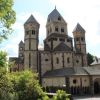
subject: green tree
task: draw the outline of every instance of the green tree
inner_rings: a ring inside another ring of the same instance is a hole
[[[89,53],[87,53],[87,57],[88,67],[94,60],[93,61],[94,57],[94,56]]]
[[[0,0],[0,43],[3,39],[7,39],[8,37],[8,36],[12,31],[11,25],[14,24],[14,23],[16,19],[16,14],[12,7],[13,5],[13,0]]]
[[[25,71],[21,72],[11,73],[11,79],[13,86],[15,97],[19,99],[17,100],[48,100],[48,98],[43,91],[39,84],[37,77],[37,75],[29,71]]]
[[[0,51],[0,68],[7,68],[7,61],[8,63],[7,58],[7,53],[3,51]]]
[[[0,68],[0,100],[12,100],[11,97],[12,92],[13,90],[11,81],[10,81],[7,73],[4,69]]]

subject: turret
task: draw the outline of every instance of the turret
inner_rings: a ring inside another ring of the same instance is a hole
[[[20,41],[19,46],[19,56],[18,54],[19,58],[23,59],[24,57],[24,45],[23,41]]]
[[[74,44],[76,52],[78,52],[82,53],[82,60],[83,64],[81,65],[86,66],[87,66],[87,62],[86,49],[85,35],[85,31],[79,23],[77,23],[77,24],[73,31],[74,40]]]
[[[74,41],[74,45],[77,52],[77,50],[85,54],[86,52],[86,48],[85,35],[85,31],[79,23],[78,23],[74,29],[73,31]]]

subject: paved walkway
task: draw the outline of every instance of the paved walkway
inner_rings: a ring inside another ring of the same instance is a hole
[[[94,97],[88,96],[86,97],[84,96],[80,97],[74,97],[74,100],[100,100],[100,96],[92,96]]]

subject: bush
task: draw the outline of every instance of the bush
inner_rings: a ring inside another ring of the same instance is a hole
[[[66,92],[62,90],[58,90],[56,93],[58,94],[54,96],[53,95],[53,100],[69,100],[69,97],[68,96],[70,95],[66,94]]]
[[[5,70],[6,69],[1,69],[0,67],[0,100],[11,100],[11,95],[13,91],[12,84],[9,79],[8,75]]]
[[[41,88],[37,79],[37,74],[34,73],[30,71],[22,71],[24,72],[20,72],[12,73],[11,76],[11,83],[12,81],[14,91],[18,99],[19,100],[39,100],[37,99],[42,100],[46,100],[42,98],[47,98],[45,94],[42,89],[42,86]]]
[[[49,100],[49,99],[45,94],[43,91],[41,86],[40,86],[37,78],[37,74],[34,73],[30,71],[26,71],[20,72],[9,73],[7,72],[3,69],[1,70],[0,68],[0,100]]]

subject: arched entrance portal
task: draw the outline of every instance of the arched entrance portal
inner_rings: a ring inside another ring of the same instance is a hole
[[[94,94],[99,94],[100,92],[100,79],[95,79],[94,84]]]

